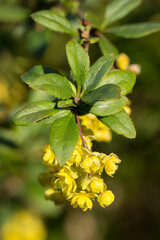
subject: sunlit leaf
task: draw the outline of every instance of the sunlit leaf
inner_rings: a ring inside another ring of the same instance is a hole
[[[140,0],[113,0],[115,1],[110,1],[112,2],[108,5],[107,6],[105,10],[105,19],[103,25],[103,27],[105,27],[114,22],[126,16],[127,15],[134,9],[140,5],[142,1]]]
[[[51,10],[41,10],[43,11],[39,11],[32,14],[32,19],[33,17],[34,21],[43,26],[51,30],[56,31],[63,33],[76,34],[76,32],[70,23],[66,18],[61,15],[58,14]]]
[[[120,97],[120,91],[121,91],[119,87],[115,85],[111,84],[107,84],[105,85],[104,85],[94,90],[87,94],[82,97],[82,100],[88,104],[93,104],[99,100],[106,100],[118,98]]]
[[[103,80],[100,85],[101,86],[107,84],[114,84],[120,87],[121,89],[121,95],[123,96],[129,93],[132,89],[135,83],[136,79],[136,77],[134,73],[128,70],[121,70],[119,71],[115,71],[107,75]]]
[[[117,113],[115,112],[119,112],[125,105],[127,101],[127,98],[126,97],[122,97],[119,99],[113,99],[105,101],[97,101],[92,107],[90,111],[90,113],[94,114],[98,116],[107,116]]]
[[[112,130],[119,134],[124,136],[128,138],[135,138],[136,136],[136,131],[133,123],[131,119],[128,114],[127,114],[125,110],[121,110],[121,111],[115,114],[107,117],[101,118],[98,119]]]
[[[54,112],[55,103],[47,101],[37,101],[27,106],[18,112],[13,116],[13,123],[16,125],[26,126],[36,122],[47,117],[48,117],[55,113]]]
[[[85,79],[89,69],[89,63],[90,65],[89,57],[87,53],[77,41],[73,40],[67,43],[66,48],[67,57],[73,74],[74,80],[77,83],[79,91],[80,91],[82,85]]]
[[[109,54],[111,55],[104,56],[100,58],[91,66],[86,78],[84,82],[83,88],[82,92],[83,94],[88,92],[96,88],[97,85],[100,84],[100,83],[105,75],[108,73],[112,66],[114,62],[114,54]]]
[[[66,116],[55,121],[51,127],[50,134],[50,145],[55,155],[55,156],[61,166],[63,164],[70,159],[71,156],[78,141],[79,136],[79,132],[78,127],[75,120],[75,116],[71,113]]]
[[[29,71],[22,75],[22,78],[23,82],[27,83],[25,84],[30,84],[39,77],[45,74],[50,73],[58,73],[58,71],[52,68],[40,65],[37,65],[35,66],[29,70]]]
[[[39,77],[33,82],[30,85],[30,87],[34,89],[43,90],[47,93],[61,99],[65,99],[70,98],[73,96],[73,93],[71,85],[69,81],[64,77],[60,75],[56,74],[52,73],[54,74],[46,74]]]
[[[111,33],[124,38],[138,38],[146,36],[156,32],[160,31],[160,23],[158,22],[145,22],[147,23],[143,23],[131,24],[125,25],[114,27],[107,29],[107,32],[110,33]]]

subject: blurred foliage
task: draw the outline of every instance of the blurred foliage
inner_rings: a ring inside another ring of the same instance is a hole
[[[51,32],[35,24],[29,16],[30,13],[59,5],[60,1],[52,0],[0,0],[0,7],[0,197],[0,225],[4,225],[5,222],[10,221],[14,213],[20,210],[28,210],[40,215],[44,222],[48,233],[47,239],[85,240],[126,239],[136,239],[155,240],[160,238],[159,219],[160,207],[159,203],[160,195],[159,183],[160,179],[160,163],[159,159],[160,133],[160,96],[159,92],[160,86],[159,76],[160,72],[160,33],[138,40],[124,40],[109,35],[110,40],[112,40],[121,52],[125,52],[130,58],[132,63],[141,64],[142,72],[138,78],[133,92],[130,96],[132,103],[132,115],[137,131],[137,139],[129,141],[121,136],[113,134],[113,141],[107,144],[94,143],[96,150],[107,153],[116,152],[122,161],[114,181],[107,179],[108,187],[113,189],[116,197],[115,203],[105,210],[98,207],[91,212],[83,213],[72,209],[68,206],[56,207],[50,202],[44,200],[42,188],[37,181],[37,176],[43,169],[40,150],[48,141],[48,134],[49,130],[47,126],[31,126],[27,128],[13,126],[11,120],[12,114],[24,105],[36,100],[47,99],[47,95],[39,91],[33,92],[22,83],[20,76],[35,64],[41,64],[55,68],[62,72],[67,73],[68,69],[65,53],[65,43],[69,40],[69,36]],[[151,20],[160,21],[160,0],[145,0],[142,5],[121,21],[123,23],[139,22]],[[101,20],[104,8],[108,1],[102,0],[80,0],[81,9],[86,11],[93,10]],[[65,8],[71,10],[68,17],[77,25],[77,20],[74,16],[75,5],[70,1],[61,1]],[[91,45],[90,53],[92,63],[101,55],[98,45]]]

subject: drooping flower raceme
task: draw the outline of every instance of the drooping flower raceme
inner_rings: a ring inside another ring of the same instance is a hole
[[[93,204],[93,200],[96,198],[101,207],[107,207],[114,201],[114,197],[113,193],[109,190],[107,190],[107,186],[104,181],[101,174],[105,171],[108,175],[112,177],[118,167],[117,165],[122,161],[114,154],[107,155],[103,153],[95,152],[91,151],[92,142],[93,136],[84,137],[87,145],[87,149],[83,147],[81,139],[79,141],[71,157],[64,165],[60,166],[57,162],[48,144],[43,150],[44,154],[43,159],[44,163],[48,166],[48,172],[41,173],[38,179],[42,186],[47,186],[48,188],[45,192],[45,199],[53,201],[57,205],[62,204],[65,200],[69,201],[74,208],[79,207],[84,211],[88,209],[92,210]]]

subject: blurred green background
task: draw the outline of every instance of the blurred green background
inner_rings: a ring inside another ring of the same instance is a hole
[[[64,73],[68,73],[68,68],[65,52],[65,45],[71,36],[48,31],[35,24],[29,16],[31,12],[56,6],[59,1],[49,0],[0,0],[0,224],[1,228],[0,239],[4,240],[8,239],[15,240],[15,238],[1,238],[2,231],[17,227],[17,221],[24,219],[25,232],[28,228],[36,229],[34,237],[24,238],[28,240],[34,239],[51,240],[113,240],[117,239],[122,240],[135,239],[156,240],[160,239],[160,189],[159,185],[160,181],[160,79],[160,33],[136,40],[126,40],[109,36],[121,52],[125,52],[130,58],[132,63],[137,63],[141,65],[142,71],[138,77],[134,90],[129,96],[131,100],[132,115],[137,131],[137,137],[133,140],[129,140],[115,134],[111,143],[94,143],[94,149],[108,154],[112,152],[116,153],[122,161],[114,178],[106,178],[107,185],[114,193],[116,198],[114,203],[104,210],[95,204],[91,212],[82,213],[66,204],[61,207],[57,207],[51,202],[44,200],[44,190],[37,181],[37,176],[44,168],[42,163],[40,150],[48,141],[49,126],[34,125],[29,127],[16,127],[12,125],[11,117],[21,107],[33,101],[49,98],[40,91],[33,91],[21,82],[21,75],[34,65],[41,64],[55,68]],[[144,0],[142,5],[121,21],[121,23],[143,22],[151,20],[160,21],[160,0]],[[93,10],[101,20],[106,4],[110,1],[100,0],[85,0],[80,2],[83,11]],[[91,62],[95,61],[101,54],[97,45],[93,44],[90,49]],[[72,22],[76,21],[73,15],[69,15]],[[7,6],[9,12],[5,12],[3,5]],[[27,218],[27,214],[32,214]]]

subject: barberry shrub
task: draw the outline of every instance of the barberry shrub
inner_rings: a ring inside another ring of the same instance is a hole
[[[93,205],[92,201],[95,197],[102,208],[108,206],[115,200],[112,191],[108,190],[101,173],[105,171],[108,176],[112,177],[121,161],[114,152],[108,155],[101,153],[91,151],[93,140],[110,142],[112,138],[111,130],[130,139],[135,138],[136,134],[135,128],[130,117],[130,102],[126,96],[131,92],[136,80],[136,74],[140,74],[140,66],[133,64],[130,65],[130,58],[124,53],[119,54],[118,50],[104,34],[109,33],[122,37],[129,38],[138,38],[160,30],[160,23],[146,23],[109,27],[109,25],[124,17],[142,2],[139,0],[114,0],[106,7],[103,23],[100,23],[95,14],[91,13],[85,15],[78,10],[78,4],[74,4],[74,12],[80,20],[77,29],[68,21],[66,11],[58,13],[54,9],[41,11],[31,14],[35,22],[51,30],[70,34],[74,39],[70,40],[66,45],[66,53],[70,69],[68,76],[63,76],[57,70],[47,67],[39,65],[34,67],[22,76],[22,80],[32,88],[36,90],[41,90],[54,97],[52,101],[38,101],[31,104],[24,108],[14,115],[13,120],[15,125],[27,126],[34,123],[39,124],[51,124],[50,133],[50,142],[42,151],[44,152],[43,159],[44,164],[48,167],[47,171],[40,174],[38,179],[41,184],[47,188],[45,195],[46,199],[52,200],[57,204],[61,204],[66,200],[70,201],[73,207],[79,207],[84,211],[91,209]],[[91,66],[88,52],[90,44],[93,44],[97,42],[103,55]]]

